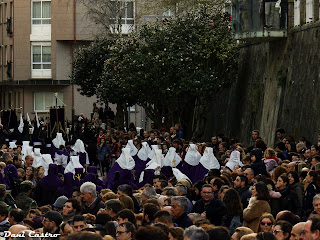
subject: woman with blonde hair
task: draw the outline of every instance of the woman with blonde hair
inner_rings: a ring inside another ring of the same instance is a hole
[[[272,230],[272,226],[275,224],[275,220],[272,214],[270,213],[265,213],[260,216],[259,224],[258,233],[261,232],[271,232]]]

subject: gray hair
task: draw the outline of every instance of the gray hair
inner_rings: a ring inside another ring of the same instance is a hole
[[[83,183],[80,187],[80,192],[83,193],[90,193],[94,196],[96,197],[97,196],[96,189],[96,185],[94,183],[90,182],[87,182]]]
[[[254,175],[254,170],[251,168],[246,168],[246,170],[249,170],[251,175]]]
[[[171,198],[171,202],[176,201],[180,202],[179,203],[179,206],[184,208],[185,210],[186,211],[187,211],[189,204],[188,199],[184,196],[175,196]]]
[[[320,199],[320,194],[316,194],[313,198],[313,205],[314,203],[314,202]]]
[[[163,192],[166,192],[166,195],[169,196],[177,196],[178,194],[178,192],[176,188],[172,187],[167,187],[165,188],[164,188]]]
[[[185,185],[179,184],[177,185],[176,186],[178,190],[178,192],[183,192],[183,195],[187,195],[187,187]]]
[[[186,229],[184,233],[184,237],[188,237],[191,240],[209,240],[209,236],[203,228],[192,225]]]
[[[144,190],[143,195],[147,197],[148,198],[157,198],[157,195],[155,189],[152,187],[146,187]]]

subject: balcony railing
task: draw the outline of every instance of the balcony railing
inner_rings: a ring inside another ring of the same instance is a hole
[[[11,18],[7,18],[7,25],[6,29],[8,36],[12,36],[13,31],[12,28],[12,18],[10,17]]]
[[[252,40],[259,41],[270,40],[270,38],[277,38],[286,37],[287,33],[288,19],[288,4],[287,0],[272,1],[268,0],[234,0],[231,5],[233,31],[235,39],[241,39],[249,41]],[[257,39],[262,38],[259,40]]]
[[[12,78],[12,61],[7,61],[7,68],[6,75],[7,73],[7,77],[10,81]]]

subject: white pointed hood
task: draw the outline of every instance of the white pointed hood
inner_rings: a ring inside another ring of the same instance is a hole
[[[22,116],[22,113],[20,113],[20,122],[18,128],[19,132],[22,133],[23,132],[24,124]]]
[[[64,173],[72,172],[75,176],[75,168],[82,168],[83,170],[83,166],[80,163],[79,156],[70,156],[70,160],[65,169]]]
[[[184,160],[185,160],[185,162],[192,166],[197,166],[199,163],[201,156],[201,154],[199,153],[195,144],[190,144]]]
[[[54,145],[58,150],[61,145],[65,146],[65,142],[63,138],[62,133],[57,133],[56,136],[56,138],[52,140],[53,145]]]
[[[158,149],[159,150],[154,150],[155,152],[154,157],[145,165],[147,166],[146,169],[156,169],[158,167],[162,168],[161,167],[163,166],[163,162],[164,156],[163,158],[162,150]]]
[[[43,166],[45,171],[44,174],[46,177],[48,174],[49,165],[53,163],[52,159],[50,154],[42,154],[42,157],[40,161],[41,161],[40,166]]]
[[[243,164],[240,159],[240,152],[236,150],[235,150],[233,151],[232,151],[229,159],[227,163],[226,162],[226,167],[227,167],[232,171],[233,171],[235,166],[238,165],[242,167],[243,165]]]
[[[11,149],[17,148],[17,146],[15,142],[9,142],[9,148],[13,148]]]
[[[80,153],[78,152],[85,153],[86,153],[83,141],[79,139],[77,139],[73,147],[72,146],[72,150],[76,153]]]
[[[22,151],[21,149],[22,157],[23,161],[24,160],[26,156],[32,153],[32,147],[28,144],[30,144],[30,141],[23,141],[22,148],[21,147]]]
[[[176,168],[172,168],[173,173],[177,180],[178,181],[180,181],[182,179],[187,179],[191,180],[189,178],[178,169]]]
[[[65,169],[66,168],[68,159],[68,156],[61,154],[60,156],[56,151],[55,156],[56,164],[58,165],[62,165]]]
[[[148,159],[148,156],[151,152],[152,151],[147,142],[142,142],[142,146],[137,155],[138,156],[140,160],[145,161]]]
[[[37,110],[35,113],[35,115],[37,127],[38,129],[40,126],[39,119],[37,114]]]
[[[126,146],[126,148],[130,148],[130,154],[131,156],[135,156],[138,152],[138,150],[135,145],[134,146],[133,140],[128,140],[128,142]]]
[[[163,166],[167,166],[176,167],[181,161],[181,157],[176,153],[176,149],[174,147],[170,147],[165,157],[164,158],[163,162]]]
[[[205,151],[203,155],[200,160],[200,162],[203,166],[204,167],[208,170],[213,169],[220,169],[220,165],[217,159],[213,153],[213,148],[211,147],[206,147]]]
[[[152,159],[153,158],[155,154],[155,150],[159,150],[159,149],[158,145],[151,145],[151,151],[148,156],[149,159]]]
[[[40,148],[34,148],[33,152],[34,154],[33,153],[34,160],[32,166],[35,167],[41,166],[41,163],[42,155],[40,151]]]
[[[116,161],[122,169],[126,169],[131,170],[135,167],[135,162],[133,158],[131,157],[130,152],[130,148],[123,148],[120,156]]]

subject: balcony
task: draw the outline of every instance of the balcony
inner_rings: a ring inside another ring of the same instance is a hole
[[[232,21],[232,26],[233,30],[234,38],[238,40],[251,41],[270,41],[274,39],[284,38],[287,37],[288,19],[288,4],[287,0],[284,0],[276,2],[271,2],[260,0],[234,0],[231,5]]]

